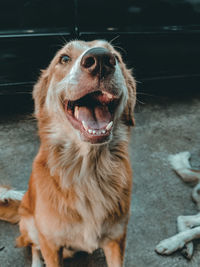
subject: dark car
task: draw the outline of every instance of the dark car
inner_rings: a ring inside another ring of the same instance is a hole
[[[149,90],[153,88],[159,88],[159,90],[169,90],[173,82],[179,88],[194,88],[200,80],[200,4],[200,0],[106,0],[56,0],[33,0],[27,1],[1,0],[0,5],[0,95],[26,94],[30,91],[39,74],[40,69],[45,68],[57,50],[68,40],[78,38],[85,40],[98,39],[106,39],[116,46],[122,54],[129,67],[134,68],[134,74],[138,81],[138,90]]]

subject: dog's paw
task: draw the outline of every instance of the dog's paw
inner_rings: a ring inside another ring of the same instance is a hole
[[[193,255],[194,250],[194,246],[192,242],[188,242],[190,243],[185,244],[184,248],[181,250],[181,254],[188,259],[191,259]]]
[[[156,246],[155,251],[160,254],[167,255],[169,255],[177,250],[181,248],[185,245],[184,242],[181,241],[176,238],[176,236],[173,236],[173,237],[166,239],[162,241]]]

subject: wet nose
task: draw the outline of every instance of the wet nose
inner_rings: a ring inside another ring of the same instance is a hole
[[[108,49],[100,47],[97,47],[89,49],[82,57],[81,62],[82,63],[80,63],[83,70],[90,74],[94,76],[98,76],[101,78],[105,77],[114,72],[115,67],[116,63],[115,57]]]

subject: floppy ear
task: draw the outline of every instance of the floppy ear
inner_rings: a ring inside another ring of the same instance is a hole
[[[33,91],[33,96],[35,107],[35,112],[34,112],[36,117],[40,114],[42,109],[43,109],[43,104],[44,106],[47,91],[48,81],[48,77],[47,70],[42,70],[41,73],[40,77],[38,81],[35,85]]]
[[[122,115],[122,119],[125,124],[125,125],[129,126],[133,126],[135,125],[134,114],[134,109],[136,101],[136,84],[135,80],[132,75],[131,70],[126,70],[124,65],[124,75],[128,91],[128,97],[127,104]]]

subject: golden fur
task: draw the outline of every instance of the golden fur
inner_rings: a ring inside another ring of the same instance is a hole
[[[47,69],[43,71],[39,80],[34,88],[33,95],[35,103],[35,115],[37,119],[41,144],[38,154],[34,161],[28,190],[25,194],[19,208],[20,222],[19,222],[21,234],[17,241],[18,246],[32,245],[33,261],[39,262],[38,250],[40,249],[47,267],[62,266],[62,249],[65,248],[65,255],[71,255],[70,251],[84,250],[90,253],[101,246],[104,250],[109,267],[122,267],[123,261],[127,226],[129,215],[132,181],[132,174],[129,159],[128,150],[130,134],[130,126],[134,126],[133,113],[136,98],[135,81],[123,62],[119,53],[106,41],[85,42],[81,41],[72,41],[63,47],[56,55]],[[103,47],[115,54],[118,59],[118,74],[114,74],[112,79],[104,80],[102,87],[108,87],[115,94],[120,93],[122,101],[116,111],[112,132],[108,140],[100,144],[92,144],[81,139],[79,133],[72,126],[67,119],[62,105],[64,98],[75,99],[75,94],[83,94],[88,86],[95,86],[95,78],[86,78],[85,74],[77,71],[78,82],[73,86],[66,80],[75,63],[84,52],[93,47]],[[59,58],[63,53],[69,55],[73,59],[65,66],[59,63]],[[0,214],[3,206],[0,205]]]
[[[15,223],[19,222],[20,217],[18,212],[19,204],[20,206],[20,201],[18,200],[7,200],[3,201],[0,201],[0,220],[2,220],[7,221],[11,223]]]

